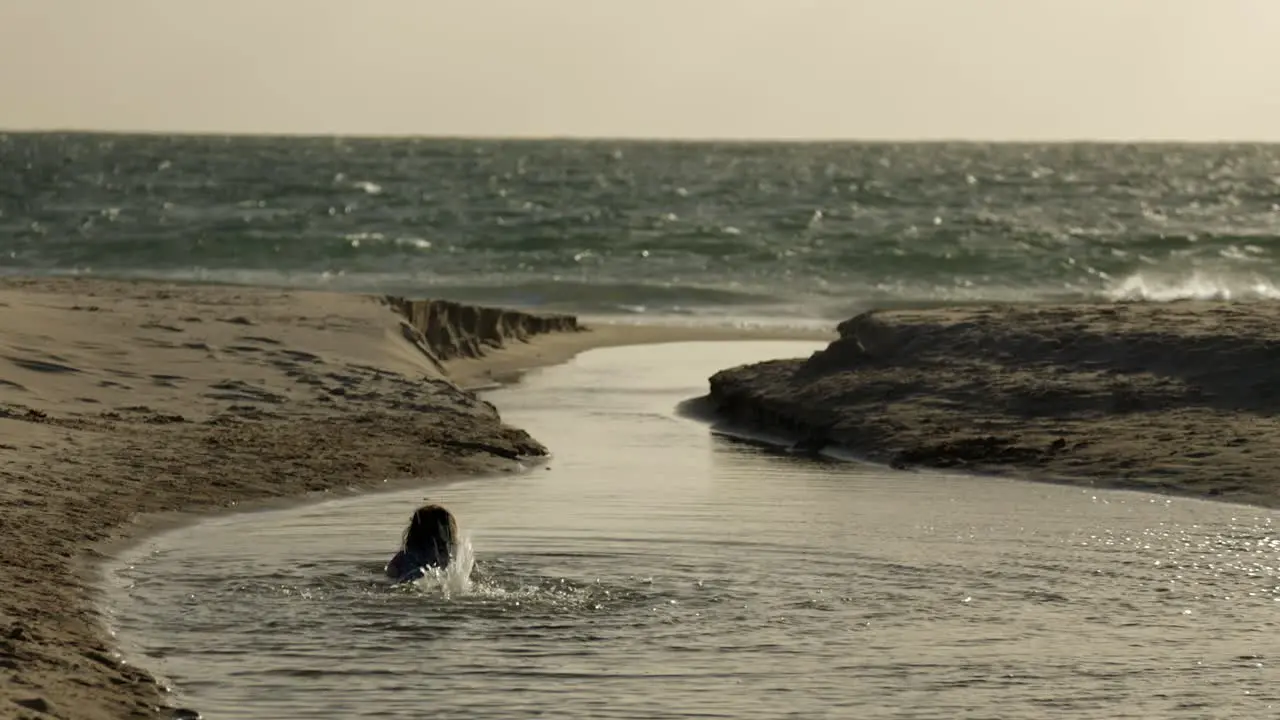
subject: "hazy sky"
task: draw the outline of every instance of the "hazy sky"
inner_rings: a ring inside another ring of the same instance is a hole
[[[307,133],[806,138],[1161,139],[1280,139],[1280,0],[455,0],[0,0],[0,128]]]

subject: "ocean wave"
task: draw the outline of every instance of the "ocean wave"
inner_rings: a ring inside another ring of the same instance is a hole
[[[839,321],[872,309],[914,309],[991,304],[1034,304],[1084,302],[1169,302],[1190,299],[1232,301],[1280,299],[1280,286],[1263,275],[1206,270],[1172,271],[1143,271],[1100,285],[977,283],[852,283],[820,289],[798,286],[747,289],[739,286],[579,280],[553,280],[495,275],[464,282],[462,278],[398,273],[306,271],[288,271],[253,268],[194,268],[174,269],[52,269],[36,274],[244,285],[446,299],[468,303],[506,306],[534,311],[570,313],[624,321],[708,324],[743,323],[805,327]],[[0,276],[20,274],[13,269],[0,267]]]
[[[1158,151],[1100,146],[764,145],[629,143],[623,151],[610,143],[230,138],[30,134],[0,142],[0,274],[90,275],[386,293],[624,317],[757,317],[841,319],[866,308],[1071,301],[1243,300],[1280,297],[1280,256],[1273,251],[1280,223],[1273,179],[1280,170],[1280,149],[1168,145]],[[1224,168],[1206,178],[1203,167]]]
[[[1139,272],[1121,279],[1103,291],[1100,296],[1113,301],[1145,301],[1168,302],[1182,300],[1263,300],[1280,299],[1280,287],[1267,277],[1253,273],[1239,273],[1192,270],[1183,273]]]

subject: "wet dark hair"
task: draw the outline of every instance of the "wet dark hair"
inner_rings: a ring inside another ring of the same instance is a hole
[[[414,513],[403,535],[402,548],[405,552],[428,562],[434,562],[443,568],[451,559],[458,535],[456,521],[450,512],[439,505],[429,504],[418,508]]]

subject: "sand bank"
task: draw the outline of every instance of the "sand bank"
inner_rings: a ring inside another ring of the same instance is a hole
[[[94,608],[93,575],[83,570],[102,543],[137,536],[151,528],[157,513],[239,507],[248,501],[320,494],[333,490],[379,486],[389,479],[488,474],[518,469],[520,460],[548,452],[535,438],[502,423],[497,410],[466,389],[511,379],[522,370],[565,360],[586,349],[605,345],[702,339],[814,337],[812,332],[618,326],[584,327],[571,316],[541,316],[438,302],[286,290],[73,279],[5,279],[0,288],[0,562],[0,717],[113,718],[167,716],[163,693],[149,673],[120,662]]]
[[[1280,421],[1280,303],[1181,302],[1169,304],[1112,304],[885,311],[862,314],[839,325],[840,338],[808,359],[771,362],[729,369],[712,376],[706,405],[732,423],[793,437],[807,450],[834,445],[899,468],[926,467],[1001,474],[1103,487],[1135,489],[1280,507]]]

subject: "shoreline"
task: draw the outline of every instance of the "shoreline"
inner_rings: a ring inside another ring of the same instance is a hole
[[[758,431],[791,441],[791,451],[813,454],[832,447],[858,460],[900,470],[919,468],[1115,490],[1131,490],[1274,509],[1280,507],[1280,484],[1271,474],[1280,458],[1280,420],[1272,406],[1273,388],[1280,388],[1280,369],[1271,360],[1280,349],[1280,302],[1181,301],[1155,304],[1086,303],[1040,306],[990,305],[973,308],[871,311],[840,324],[840,338],[807,359],[773,361],[726,369],[711,377],[709,391],[692,409],[744,432]]]
[[[528,434],[503,422],[498,410],[472,391],[511,382],[537,367],[560,363],[594,347],[692,340],[827,339],[833,334],[794,329],[673,327],[631,324],[578,326],[577,319],[440,302],[417,301],[421,316],[395,311],[396,299],[339,293],[153,281],[0,277],[0,474],[4,524],[17,540],[0,551],[0,576],[8,589],[0,605],[0,717],[108,718],[161,716],[174,711],[155,676],[120,657],[99,606],[104,560],[147,537],[221,512],[258,510],[337,498],[344,494],[507,474],[548,456],[549,451]],[[480,321],[466,328],[458,313]]]
[[[154,281],[0,277],[0,505],[15,542],[0,550],[0,576],[8,590],[0,606],[0,717],[106,718],[163,716],[176,712],[160,678],[121,655],[100,605],[106,561],[152,536],[225,513],[280,509],[349,496],[525,472],[545,462],[552,453],[476,394],[596,348],[671,342],[731,340],[836,340],[806,359],[779,360],[725,369],[710,377],[708,395],[686,401],[676,411],[710,424],[712,431],[792,452],[905,470],[944,471],[1116,490],[1129,490],[1268,508],[1280,507],[1280,483],[1267,481],[1267,470],[1280,461],[1280,424],[1267,403],[1280,378],[1269,361],[1280,348],[1280,302],[1091,303],[882,310],[857,315],[830,332],[791,328],[582,322],[578,317],[355,294]]]
[[[1232,506],[1247,510],[1280,511],[1280,504],[1270,505],[1218,495],[1214,496],[1131,485],[1102,483],[1086,476],[1068,476],[1036,475],[1027,470],[1014,470],[1010,468],[966,468],[931,466],[896,467],[865,453],[859,453],[845,446],[829,445],[816,449],[805,446],[806,437],[798,434],[788,435],[725,422],[716,416],[693,415],[693,417],[709,424],[712,435],[764,449],[782,455],[802,455],[811,460],[872,468],[886,474],[925,475],[935,474],[970,479],[1002,480],[1039,483],[1075,489],[1163,497],[1173,500],[1205,502]]]

